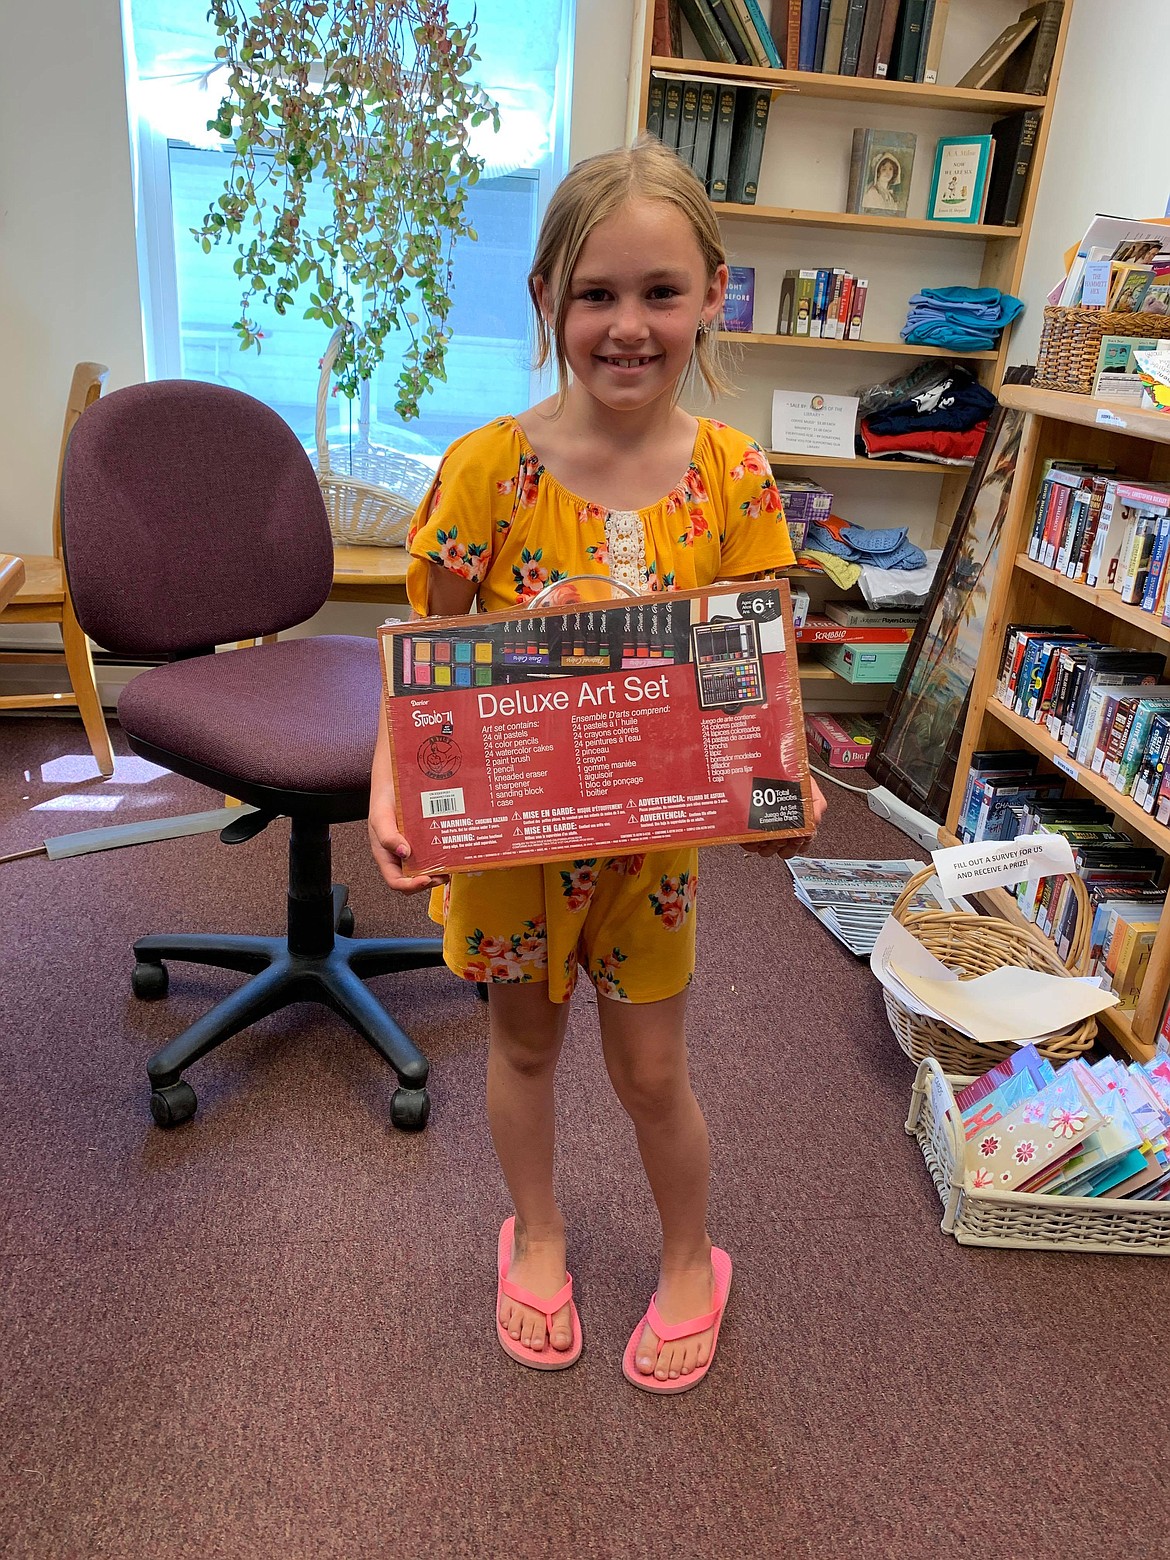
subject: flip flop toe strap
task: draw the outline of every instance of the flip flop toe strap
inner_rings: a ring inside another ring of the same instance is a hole
[[[699,1334],[713,1327],[720,1317],[722,1307],[717,1307],[708,1314],[674,1325],[666,1324],[658,1311],[655,1293],[651,1298],[646,1315],[646,1323],[661,1342],[672,1342]]]
[[[501,1274],[500,1281],[502,1292],[513,1301],[536,1311],[544,1315],[551,1331],[553,1315],[571,1301],[573,1290],[573,1282],[570,1275],[565,1284],[552,1298],[540,1297],[516,1284]]]

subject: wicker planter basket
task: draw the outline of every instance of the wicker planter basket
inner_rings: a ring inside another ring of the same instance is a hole
[[[1044,319],[1033,388],[1088,394],[1092,393],[1101,342],[1105,335],[1170,339],[1170,316],[1159,314],[1108,312],[1096,309],[1047,306],[1043,312]]]
[[[916,1138],[944,1207],[941,1228],[962,1244],[1121,1254],[1170,1255],[1170,1203],[1103,1197],[1092,1198],[971,1189],[966,1183],[966,1148],[958,1108],[947,1080],[938,1064],[928,1057],[918,1067],[905,1131]]]
[[[413,514],[434,477],[434,469],[421,459],[369,441],[368,414],[363,414],[356,444],[337,442],[331,449],[327,441],[326,416],[332,373],[343,334],[337,330],[330,341],[322,361],[317,394],[315,431],[316,469],[335,542],[363,545],[404,546]]]
[[[911,878],[890,912],[943,963],[960,972],[960,978],[972,978],[1009,964],[1060,976],[1085,974],[1091,923],[1087,892],[1078,876],[1071,880],[1079,914],[1066,965],[1062,963],[1051,946],[1037,931],[997,918],[961,912],[908,910],[912,898],[935,873],[930,865]],[[913,1013],[887,991],[883,992],[888,1019],[901,1050],[917,1064],[928,1058],[936,1060],[948,1075],[966,1077],[981,1074],[1020,1048],[1013,1042],[980,1044],[938,1020]],[[1096,1021],[1091,1017],[1063,1032],[1036,1042],[1041,1054],[1056,1063],[1084,1054],[1096,1036]]]

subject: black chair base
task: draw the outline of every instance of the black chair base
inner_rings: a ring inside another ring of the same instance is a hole
[[[136,941],[133,991],[144,1001],[164,997],[170,981],[163,960],[173,959],[247,972],[253,977],[159,1050],[148,1062],[152,1115],[158,1126],[170,1127],[192,1118],[198,1105],[193,1088],[180,1076],[187,1067],[246,1027],[292,1003],[311,1000],[330,1007],[364,1037],[397,1074],[400,1086],[391,1099],[392,1124],[404,1130],[422,1130],[429,1114],[428,1061],[362,982],[373,976],[442,965],[442,944],[439,938],[358,938],[338,933],[338,926],[353,930],[345,886],[328,884],[328,826],[306,826],[294,820],[290,848],[289,932],[287,937],[202,934],[149,935]],[[311,877],[317,877],[317,884],[306,883],[306,845],[310,845]]]

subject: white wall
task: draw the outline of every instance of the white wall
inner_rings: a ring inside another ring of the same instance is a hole
[[[140,381],[144,373],[131,190],[129,138],[118,0],[14,0],[5,5],[0,52],[0,345],[4,368],[0,380],[0,551],[50,551],[52,493],[66,395],[75,362],[86,359],[104,362],[111,370],[109,389]]]
[[[1064,250],[1079,239],[1095,213],[1142,217],[1162,217],[1170,194],[1170,157],[1157,125],[1158,107],[1164,98],[1166,62],[1170,59],[1170,5],[1162,0],[1075,0],[1055,111],[1041,182],[1022,287],[1028,310],[1013,340],[1013,362],[1035,361],[1045,296],[1062,273]]]

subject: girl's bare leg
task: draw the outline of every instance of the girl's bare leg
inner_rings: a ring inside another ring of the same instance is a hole
[[[656,1305],[666,1323],[673,1325],[708,1313],[713,1303],[711,1244],[706,1228],[709,1169],[709,1143],[706,1125],[689,1081],[685,1037],[685,1013],[687,992],[650,1004],[628,1004],[598,996],[599,1018],[606,1064],[612,1083],[635,1128],[639,1149],[662,1224],[662,1248]],[[645,1329],[635,1358],[638,1369],[663,1381],[689,1374],[709,1360],[713,1330],[661,1346],[649,1327]]]
[[[487,1077],[487,1108],[492,1139],[515,1207],[514,1257],[508,1277],[536,1295],[553,1296],[566,1281],[566,1244],[564,1222],[553,1191],[553,1153],[555,1122],[553,1083],[568,1016],[568,1003],[550,1003],[545,983],[520,984],[492,984],[489,989],[490,1041]],[[539,1352],[550,1340],[545,1316],[504,1297],[498,1317],[512,1338]],[[551,1347],[566,1351],[572,1344],[570,1312],[567,1305],[553,1316]]]

